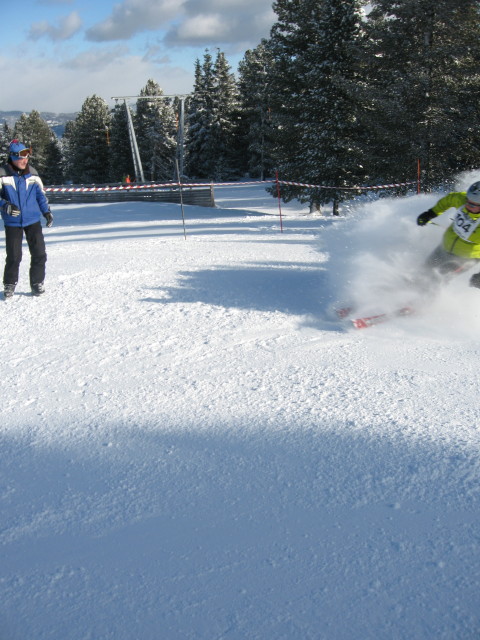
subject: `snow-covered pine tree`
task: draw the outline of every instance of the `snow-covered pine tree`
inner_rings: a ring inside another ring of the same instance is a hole
[[[195,66],[195,77],[194,90],[187,106],[187,115],[188,127],[186,148],[187,154],[187,173],[193,177],[215,179],[227,179],[239,174],[240,163],[235,142],[235,135],[238,116],[238,99],[236,81],[223,52],[218,51],[215,62],[207,49],[204,55],[203,65],[197,58]]]
[[[64,173],[63,169],[64,165],[63,158],[63,148],[62,143],[55,135],[47,145],[45,151],[45,166],[41,175],[44,185],[61,185],[64,181]]]
[[[38,111],[32,110],[30,114],[22,114],[15,124],[14,129],[14,137],[18,138],[28,146],[31,146],[33,150],[32,159],[32,164],[42,177],[47,170],[47,149],[55,136],[45,120],[40,115]]]
[[[272,5],[279,19],[272,28],[269,46],[274,60],[272,78],[272,118],[275,125],[274,145],[275,160],[281,179],[324,185],[330,188],[306,192],[293,187],[281,190],[286,199],[296,196],[317,206],[332,200],[336,202],[350,196],[351,192],[340,188],[353,186],[364,180],[362,134],[359,117],[362,107],[357,89],[359,83],[357,62],[360,27],[360,4],[358,0],[278,0]]]
[[[299,149],[305,167],[304,176],[307,182],[336,187],[350,188],[363,182],[367,176],[364,167],[363,131],[359,119],[363,107],[358,90],[359,83],[358,52],[360,24],[359,0],[324,0],[319,13],[315,16],[318,36],[305,53],[305,67],[302,71],[306,90],[303,97],[302,121],[303,125]],[[330,189],[318,191],[316,201],[321,204],[333,199],[336,203],[351,196],[352,191]]]
[[[74,138],[75,120],[70,120],[66,122],[62,138],[62,153],[63,157],[62,166],[64,180],[73,181],[74,171],[73,172],[74,160]]]
[[[109,180],[113,182],[119,182],[127,175],[134,177],[135,173],[128,127],[127,106],[123,102],[114,106],[111,114],[110,135],[110,175]]]
[[[272,175],[273,163],[271,156],[271,140],[272,130],[270,112],[271,99],[269,78],[272,65],[271,55],[264,40],[254,50],[247,50],[239,64],[239,98],[241,105],[241,132],[237,139],[237,144],[245,150],[246,162],[245,168],[252,177],[257,177],[263,180]]]
[[[304,12],[304,4],[312,6],[312,0],[277,0],[273,5],[273,9],[277,15],[277,22],[273,25],[267,45],[272,61],[270,76],[272,132],[272,157],[280,178],[287,180],[303,181],[303,163],[299,152],[300,132],[303,125],[301,121],[302,105],[302,97],[305,91],[303,75],[301,71],[303,67],[303,58],[310,42],[315,40],[315,29],[312,30],[308,15],[309,11]],[[286,201],[305,194],[305,190],[294,187],[282,187],[282,196]]]
[[[110,129],[110,111],[105,100],[94,94],[85,100],[74,122],[69,140],[72,163],[71,171],[74,182],[87,184],[92,183],[106,183],[110,177],[108,134]]]
[[[2,162],[7,159],[8,147],[13,137],[13,132],[5,121],[0,128],[0,161]]]
[[[172,180],[175,176],[175,158],[177,142],[176,137],[176,119],[172,104],[172,100],[168,98],[162,98],[163,91],[156,81],[149,79],[144,87],[140,92],[141,99],[137,100],[137,106],[134,121],[138,146],[146,180]]]
[[[235,140],[236,123],[239,113],[238,91],[235,77],[223,52],[218,50],[214,66],[214,100],[212,116],[212,138],[215,157],[212,177],[217,180],[231,179],[239,175],[243,159],[238,156]]]
[[[399,3],[388,0],[375,0],[368,18],[369,54],[366,68],[372,103],[371,110],[371,140],[375,142],[376,169],[388,180],[401,180],[414,175],[418,158],[421,162],[424,186],[431,187],[459,171],[478,167],[478,150],[480,142],[480,113],[477,106],[480,92],[480,44],[478,36],[480,24],[479,3],[473,0],[403,0]]]
[[[211,170],[214,159],[211,152],[212,145],[211,139],[214,93],[214,78],[212,57],[207,49],[204,54],[203,64],[198,58],[195,63],[195,78],[193,92],[187,103],[187,122],[188,126],[186,140],[186,171],[189,176],[201,178],[212,178]]]

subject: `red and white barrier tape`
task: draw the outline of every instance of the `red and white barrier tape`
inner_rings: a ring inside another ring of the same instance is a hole
[[[276,182],[273,180],[267,181],[237,182],[233,183],[229,182],[221,183],[161,183],[135,184],[112,186],[99,187],[95,186],[89,187],[45,187],[44,191],[53,193],[60,192],[88,192],[111,191],[126,191],[165,188],[176,188],[180,187],[184,188],[195,187],[226,186],[255,185]]]
[[[317,185],[309,184],[287,181],[283,181],[279,180],[278,184],[320,189],[348,190],[353,190],[357,191],[362,190],[369,190],[390,188],[407,186],[409,185],[416,184],[416,182],[392,183],[392,184],[372,186],[337,187],[335,186]]]
[[[126,191],[166,188],[176,188],[180,187],[184,188],[197,187],[222,186],[239,186],[252,185],[275,184],[308,188],[321,189],[346,190],[362,191],[401,187],[417,184],[415,182],[394,183],[385,185],[367,186],[341,187],[309,184],[289,181],[278,180],[267,180],[265,181],[210,183],[154,183],[135,185],[125,185],[98,187],[97,186],[87,187],[45,187],[44,191],[53,193],[80,192]]]

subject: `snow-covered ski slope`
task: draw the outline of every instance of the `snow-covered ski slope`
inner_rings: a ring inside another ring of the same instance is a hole
[[[355,302],[366,314],[409,302],[405,280],[441,238],[442,227],[416,227],[416,216],[435,202],[440,193],[351,204],[340,219],[310,215],[305,205],[283,205],[283,234],[280,230],[277,203],[260,186],[217,188],[217,209],[185,207],[186,240],[179,205],[144,203],[54,206],[55,226],[45,231],[48,251],[46,295],[38,300],[29,296],[27,248],[15,299],[1,303],[0,640],[375,640],[476,639],[480,636],[479,435],[480,291],[468,288],[468,275],[462,276],[421,312],[359,332],[330,313],[338,302]]]

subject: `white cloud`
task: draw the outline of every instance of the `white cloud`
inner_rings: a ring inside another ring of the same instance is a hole
[[[260,0],[250,12],[245,11],[244,5],[240,10],[238,0],[228,0],[230,11],[204,12],[188,16],[177,25],[172,25],[165,38],[165,42],[170,46],[226,45],[225,44],[241,46],[245,49],[253,47],[260,43],[261,39],[268,37],[271,27],[275,20],[275,15],[270,7],[270,3]],[[213,8],[218,4],[217,0],[213,0],[209,2],[204,1],[202,5],[209,5]]]
[[[177,0],[125,0],[120,4],[116,4],[110,17],[87,30],[86,35],[87,40],[99,42],[106,41],[127,39],[139,32],[158,29],[164,25],[178,13],[181,3]]]
[[[237,13],[242,13],[249,14],[258,10],[263,11],[267,8],[271,8],[272,0],[185,0],[184,6],[186,13],[196,14],[216,12],[224,12],[233,10]]]
[[[80,30],[82,26],[82,21],[79,15],[75,10],[68,15],[59,20],[58,26],[52,25],[46,21],[35,23],[30,27],[29,37],[34,40],[38,40],[42,37],[46,37],[55,42],[67,40]]]
[[[151,62],[157,64],[169,64],[171,61],[170,55],[166,54],[163,48],[158,46],[148,46],[146,51],[142,59],[145,61]]]
[[[100,49],[96,48],[83,51],[74,57],[62,62],[60,66],[76,71],[87,71],[91,72],[108,68],[113,62],[121,59],[128,53],[129,49],[124,45],[120,45],[116,47]]]
[[[120,53],[121,49],[110,49],[106,52],[92,51],[60,64],[54,58],[41,60],[37,58],[23,59],[21,90],[2,95],[2,110],[20,110],[28,113],[34,109],[38,111],[63,112],[74,112],[80,110],[86,98],[95,94],[105,99],[107,103],[113,106],[112,96],[138,95],[150,77],[158,82],[166,94],[182,94],[191,92],[193,85],[193,62],[188,65],[188,69],[170,64],[159,65],[146,60],[139,56],[122,56],[114,57],[115,52]],[[2,79],[7,85],[19,87],[18,70],[9,59],[0,56],[0,72]]]
[[[234,44],[246,44],[247,48],[257,45],[263,37],[268,37],[270,28],[275,20],[275,15],[271,7],[271,0],[125,0],[116,4],[110,16],[105,20],[91,27],[86,34],[87,39],[98,42],[127,39],[138,33],[146,31],[161,31],[165,33],[164,42],[170,46],[186,46]]]
[[[227,20],[218,14],[194,16],[183,21],[175,32],[177,41],[190,42],[200,42],[216,40],[221,40],[224,38],[229,38],[231,28]]]

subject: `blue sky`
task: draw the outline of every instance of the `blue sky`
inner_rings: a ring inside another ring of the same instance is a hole
[[[112,104],[111,96],[136,96],[150,78],[158,82],[166,94],[189,93],[192,89],[195,58],[202,60],[206,47],[215,55],[217,46],[225,53],[233,71],[246,50],[255,47],[263,37],[267,37],[276,17],[271,8],[272,0],[25,0],[19,3],[3,0],[1,10],[1,28],[0,71],[3,88],[0,95],[0,110],[70,112],[79,111],[86,97],[96,94]]]

